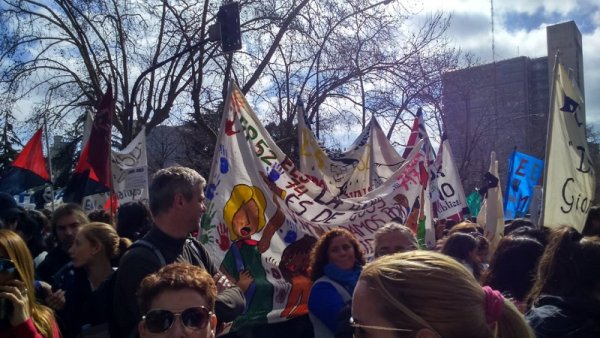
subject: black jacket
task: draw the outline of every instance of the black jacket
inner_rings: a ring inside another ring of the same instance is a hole
[[[527,312],[526,319],[534,330],[538,338],[557,338],[562,337],[577,338],[600,337],[600,302],[591,298],[565,298],[547,295],[542,295],[537,301],[535,305]]]
[[[157,271],[162,267],[159,257],[149,248],[142,246],[134,246],[121,258],[115,284],[114,300],[113,304],[118,326],[120,337],[131,337],[137,330],[137,325],[141,319],[141,315],[139,311],[135,294],[142,279],[148,275]],[[174,262],[188,263],[205,268],[213,277],[218,271],[205,248],[196,240],[184,239],[173,239],[155,226],[142,238],[154,245],[162,254],[167,265]],[[239,287],[233,287],[218,294],[215,307],[215,311],[218,319],[225,322],[233,321],[237,316],[243,312],[245,305],[245,299]]]

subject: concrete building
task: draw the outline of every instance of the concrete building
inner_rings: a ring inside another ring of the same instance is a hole
[[[560,58],[563,65],[570,70],[572,77],[584,92],[581,35],[574,21],[547,26],[547,48],[548,56],[539,58],[519,57],[445,73],[442,78],[443,88],[443,121],[456,161],[467,194],[480,184],[483,175],[489,168],[491,150],[495,151],[498,159],[500,179],[504,190],[506,184],[508,160],[515,147],[520,151],[544,159],[549,105],[553,69],[556,51],[560,49]]]

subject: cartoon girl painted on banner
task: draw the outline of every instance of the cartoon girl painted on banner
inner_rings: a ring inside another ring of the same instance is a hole
[[[262,263],[261,255],[269,248],[272,237],[285,221],[285,217],[281,211],[276,196],[272,197],[278,209],[265,226],[265,214],[267,202],[263,193],[258,187],[241,184],[234,186],[229,199],[226,203],[223,210],[223,218],[229,232],[229,237],[233,242],[226,254],[221,265],[221,271],[239,286],[245,294],[246,300],[246,312],[236,319],[233,325],[233,330],[244,326],[248,323],[256,324],[267,323],[267,314],[272,311],[274,287],[267,279],[267,275]],[[258,242],[250,237],[262,230],[262,236]]]

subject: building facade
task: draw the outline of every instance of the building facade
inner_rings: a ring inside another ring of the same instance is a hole
[[[480,185],[484,173],[489,169],[491,152],[496,151],[499,168],[500,180],[505,190],[509,157],[515,148],[520,151],[541,159],[545,157],[545,150],[552,76],[556,51],[560,51],[560,60],[583,91],[583,64],[581,35],[575,23],[571,21],[547,27],[547,48],[549,56],[537,58],[519,57],[445,73],[442,78],[443,92],[443,122],[467,194]]]

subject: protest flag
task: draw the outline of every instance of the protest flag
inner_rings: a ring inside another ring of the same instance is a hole
[[[437,218],[452,218],[461,219],[462,210],[467,208],[467,203],[459,173],[454,160],[453,154],[445,132],[442,136],[442,141],[435,161],[435,165],[437,180],[437,186],[438,190],[437,199],[434,204],[434,208]]]
[[[504,223],[503,206],[502,193],[499,179],[498,168],[498,163],[495,152],[492,151],[490,158],[490,164],[489,171],[484,175],[485,181],[484,186],[481,190],[485,195],[481,208],[477,217],[477,223],[484,226],[484,233],[486,237],[490,242],[492,250],[492,253],[504,233]]]
[[[515,148],[509,162],[509,168],[508,177],[504,199],[504,216],[506,220],[510,220],[521,217],[525,217],[528,212],[533,196],[535,186],[541,184],[543,169],[543,161],[532,156],[519,152]]]
[[[546,148],[546,162],[544,173],[543,199],[541,215],[541,226],[556,227],[562,225],[568,225],[582,232],[590,208],[595,196],[595,174],[587,144],[585,118],[585,110],[583,98],[575,83],[570,80],[567,72],[557,60],[555,67]]]
[[[14,195],[18,194],[26,190],[43,185],[50,182],[50,178],[43,155],[42,144],[42,129],[40,128],[34,135],[11,165],[0,179],[0,190],[9,194]]]
[[[110,191],[111,183],[111,140],[112,118],[115,102],[112,93],[112,86],[109,84],[106,92],[102,98],[99,104],[97,113],[93,123],[89,139],[82,152],[72,177],[64,191],[63,201],[70,202],[81,203],[83,197],[99,193]]]

